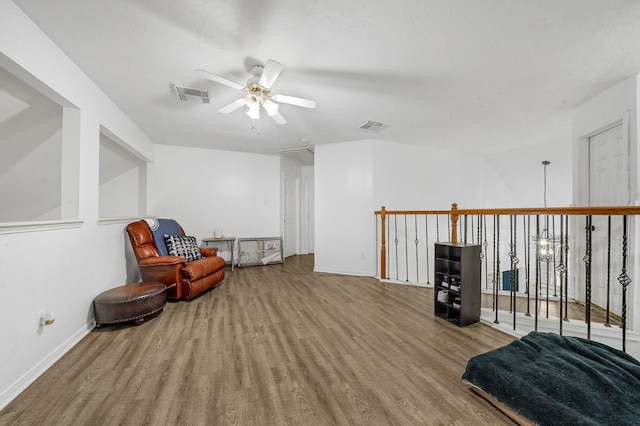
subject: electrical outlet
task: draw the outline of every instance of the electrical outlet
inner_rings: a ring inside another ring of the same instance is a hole
[[[52,325],[55,320],[55,316],[54,312],[43,310],[41,310],[36,313],[36,332],[41,333],[45,326]]]
[[[45,325],[45,318],[46,312],[43,310],[36,312],[36,330],[37,332],[41,332]]]

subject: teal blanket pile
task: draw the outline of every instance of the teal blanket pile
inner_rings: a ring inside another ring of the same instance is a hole
[[[539,425],[640,425],[640,362],[623,352],[603,344],[582,338],[561,336],[551,333],[532,332],[508,345],[470,359],[462,379],[479,388],[503,405]]]

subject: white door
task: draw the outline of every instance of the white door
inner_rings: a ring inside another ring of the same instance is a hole
[[[621,124],[589,138],[589,206],[619,206],[627,204],[629,197],[625,154],[626,150],[623,135],[623,126]],[[591,276],[592,292],[592,303],[603,308],[607,308],[607,280],[609,281],[610,291],[609,309],[616,314],[621,315],[621,301],[622,289],[617,279],[621,271],[622,235],[622,216],[611,216],[611,237],[609,250],[608,229],[608,217],[593,216],[592,221],[593,230],[592,239],[592,272]],[[607,268],[609,254],[610,249],[610,268]]]
[[[283,253],[285,258],[296,254],[297,250],[297,219],[299,184],[299,179],[295,176],[284,173],[283,178]]]

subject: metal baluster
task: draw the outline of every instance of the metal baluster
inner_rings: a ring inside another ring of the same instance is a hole
[[[394,215],[395,235],[394,241],[395,245],[395,257],[396,263],[395,261],[396,276],[396,280],[400,279],[399,278],[399,268],[398,249],[398,245],[399,239],[398,241],[397,224],[397,215]]]
[[[539,299],[540,273],[540,260],[539,239],[536,243],[536,249],[535,256],[536,260],[535,283],[536,287],[535,292],[535,306],[534,327],[534,331],[538,331],[538,318],[539,308],[538,303]],[[540,232],[540,219],[539,215],[536,215],[536,234],[539,238]]]
[[[477,234],[477,239],[478,243],[480,246],[480,279],[482,283],[482,263],[486,256],[483,250],[482,243],[483,228],[482,227],[482,216],[478,214],[477,221],[478,219]]]
[[[468,215],[464,215],[464,219],[463,224],[464,228],[463,233],[463,237],[461,240],[466,244],[467,244],[468,226]]]
[[[611,267],[611,217],[609,214],[608,218],[607,235],[607,272],[606,295],[607,293],[606,302],[606,320],[604,325],[607,327],[611,327],[610,320],[610,289]]]
[[[416,269],[416,282],[419,283],[419,265],[418,246],[419,241],[418,238],[418,231],[417,218],[417,214],[415,214],[414,217],[415,238],[415,249]]]
[[[514,216],[512,215],[509,216],[510,222],[510,235],[509,250],[508,255],[510,259],[509,284],[509,312],[512,313],[515,309],[512,296],[513,278],[513,265],[514,265],[513,261],[514,253],[513,255],[514,245],[514,234],[513,236],[514,228],[513,224]],[[503,291],[504,289],[504,282],[503,284]]]
[[[530,234],[530,217],[531,216],[527,215],[525,220],[525,216],[523,216],[524,249],[525,277],[525,289],[527,296],[526,311],[525,316],[531,317],[530,308],[530,259],[531,261],[530,250],[531,241]]]
[[[556,270],[560,277],[560,286],[559,321],[559,334],[562,335],[563,333],[563,319],[562,321],[563,313],[563,286],[564,264],[565,260],[564,258],[563,235],[564,230],[563,221],[563,217],[561,214],[560,219],[560,263]]]
[[[426,265],[427,281],[427,285],[430,285],[430,279],[429,260],[429,237],[428,228],[429,230],[428,223],[428,214],[425,214],[425,230],[426,252]]]
[[[451,216],[449,215],[447,215],[448,223],[447,229],[448,241],[451,241]]]
[[[478,215],[478,226],[476,229],[476,237],[478,240],[478,244],[480,244],[481,238],[480,240],[480,235],[482,235],[482,231],[480,227],[481,226],[480,219],[480,215]],[[471,241],[474,245],[476,242],[475,238],[471,238]],[[471,228],[473,231],[473,217],[471,220]],[[482,253],[482,250],[480,250],[480,253]]]
[[[391,265],[391,250],[389,245],[389,249],[387,251],[387,258],[386,263],[387,265]],[[386,235],[389,236],[390,236],[390,223],[391,221],[389,217],[389,220],[385,221],[387,222],[387,230]],[[388,269],[387,271],[386,278],[388,279],[390,276]]]
[[[436,242],[440,242],[439,233],[439,216],[440,215],[436,214]]]
[[[493,221],[493,256],[492,273],[493,279],[492,277],[492,310],[496,310],[497,308],[495,304],[495,298],[493,294],[495,292],[496,280],[495,276],[496,264],[496,217],[494,214]]]
[[[591,247],[592,239],[592,216],[587,214],[586,219],[585,233],[586,245],[586,251],[583,260],[585,264],[585,321],[587,324],[587,339],[590,339],[591,327],[591,298],[592,294],[591,281],[591,275],[592,245]]]
[[[626,345],[627,301],[627,293],[628,287],[632,280],[630,278],[627,274],[627,251],[628,245],[627,222],[627,215],[623,215],[622,258],[622,271],[618,279],[623,288],[622,297],[622,325],[621,323],[622,331],[622,350],[626,353]]]
[[[546,303],[546,318],[549,319],[549,302],[550,304],[549,296],[550,298],[549,291],[549,262],[550,260],[549,249],[548,247],[550,243],[548,227],[549,217],[550,216],[546,215],[545,220],[545,228],[547,232],[547,245],[546,252],[543,258],[545,261],[546,289],[546,293],[545,297]]]
[[[464,215],[463,225],[463,229],[460,230],[461,236],[460,234],[460,238],[458,238],[458,241],[463,241],[466,245],[467,243],[467,231],[468,225],[467,221],[468,215]]]
[[[405,254],[405,264],[406,282],[409,282],[409,278],[408,275],[409,271],[408,262],[408,233],[407,220],[407,216],[405,213],[404,218],[404,226]]]
[[[495,231],[496,237],[496,252],[495,250],[496,262],[495,261],[496,268],[494,278],[494,297],[495,301],[494,304],[495,308],[496,316],[494,323],[499,324],[498,316],[499,308],[499,299],[498,284],[500,273],[500,267],[499,244],[500,240],[499,236],[500,230],[500,216],[496,214],[496,226]]]
[[[464,215],[464,236],[463,240],[465,244],[467,244],[468,228],[468,215]]]
[[[516,304],[516,287],[514,284],[515,280],[516,282],[515,275],[517,272],[517,265],[519,261],[517,257],[517,218],[514,214],[511,217],[511,222],[513,230],[512,233],[512,245],[510,253],[511,261],[510,284],[510,299],[513,298],[513,329],[516,330],[516,313],[517,309]]]
[[[557,297],[557,276],[555,271],[557,270],[556,242],[555,223],[555,214],[552,218],[552,236],[550,239],[550,244],[553,244],[553,279],[554,297]]]
[[[564,310],[565,316],[563,321],[569,322],[568,313],[568,285],[569,279],[568,281],[569,274],[568,259],[569,259],[568,255],[569,249],[568,241],[570,230],[569,214],[565,216],[566,228],[565,234],[564,255],[565,261],[567,264],[565,265],[564,288],[565,299]]]
[[[483,250],[484,255],[485,265],[485,285],[488,290],[488,252],[487,254],[488,243],[486,238],[487,234],[486,216],[484,214],[483,216],[483,220],[484,240],[483,244],[484,252]]]

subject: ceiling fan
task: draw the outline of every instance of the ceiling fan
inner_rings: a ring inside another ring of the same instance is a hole
[[[196,70],[196,73],[203,77],[218,83],[240,90],[247,92],[245,96],[219,109],[221,113],[229,113],[245,105],[248,107],[247,114],[254,119],[259,119],[260,115],[260,107],[264,108],[268,115],[272,117],[276,123],[281,125],[287,122],[278,110],[279,106],[277,102],[284,103],[309,108],[316,108],[316,101],[290,96],[270,93],[270,89],[277,78],[283,70],[283,65],[273,59],[268,59],[265,66],[259,65],[254,65],[251,69],[252,77],[248,79],[246,85],[243,85],[201,69]]]

